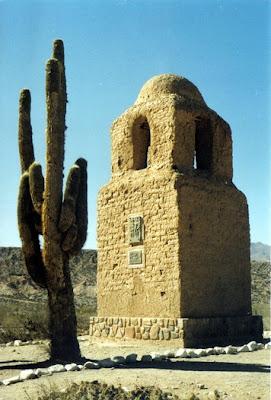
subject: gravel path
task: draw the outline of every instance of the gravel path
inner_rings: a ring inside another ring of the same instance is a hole
[[[212,355],[196,359],[175,359],[144,364],[138,363],[120,367],[60,373],[33,380],[29,380],[8,386],[0,386],[0,400],[35,400],[43,385],[50,386],[55,384],[62,389],[72,382],[89,381],[97,380],[116,385],[120,384],[130,389],[137,385],[155,385],[164,390],[173,392],[183,399],[187,399],[193,393],[197,394],[200,399],[215,399],[215,390],[219,393],[221,399],[244,400],[250,400],[255,399],[270,400],[269,354],[270,350],[259,350],[251,353]],[[44,363],[47,359],[46,346],[41,344],[18,347],[8,347],[0,348],[0,380],[16,375],[23,369],[46,367]],[[177,349],[168,343],[162,346],[155,341],[152,345],[140,342],[140,348],[137,342],[106,342],[102,343],[82,341],[81,346],[82,353],[87,359],[96,360],[117,355],[124,356],[130,353],[136,353],[140,356],[154,351],[159,353],[165,350]]]

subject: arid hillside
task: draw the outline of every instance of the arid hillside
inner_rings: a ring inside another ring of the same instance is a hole
[[[10,247],[0,247],[0,299],[7,298],[10,300],[19,300],[38,301],[46,299],[46,292],[35,285],[29,276],[24,265],[20,248]],[[73,257],[70,262],[73,285],[77,305],[91,305],[96,307],[96,274],[97,254],[96,250],[82,250],[80,255]]]
[[[13,299],[33,301],[37,301],[46,298],[46,292],[38,288],[33,282],[28,275],[23,262],[20,248],[8,247],[2,247],[0,250],[0,299],[6,298]],[[95,307],[96,303],[96,272],[97,254],[96,250],[82,250],[80,255],[76,256],[71,259],[71,272],[74,288],[75,297],[77,305],[91,305]],[[252,275],[252,300],[254,304],[257,303],[265,304],[269,303],[270,293],[270,263],[265,261],[261,262],[256,261],[252,261],[251,269]],[[251,258],[254,259],[254,255],[253,250],[256,246],[252,246],[252,251]]]

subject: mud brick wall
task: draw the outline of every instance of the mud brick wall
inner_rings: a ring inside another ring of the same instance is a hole
[[[185,78],[165,74],[151,79],[143,87],[135,103],[114,122],[112,128],[112,180],[100,190],[98,200],[98,267],[97,271],[98,317],[179,318],[200,318],[248,315],[251,311],[249,255],[249,225],[246,198],[232,183],[232,143],[230,127],[219,115],[208,107],[197,88]],[[143,237],[140,243],[130,244],[130,222],[134,215],[142,221]],[[133,266],[129,259],[131,252],[142,261]]]
[[[174,176],[161,172],[152,177],[142,171],[132,177],[126,176],[112,182],[100,191],[98,203],[98,274],[97,278],[98,316],[151,316],[169,317],[179,314],[180,306],[180,289],[178,259],[179,246],[178,241],[178,217],[177,194],[174,188]],[[144,220],[144,265],[135,269],[128,266],[129,235],[128,228],[129,216],[133,213],[142,215]]]

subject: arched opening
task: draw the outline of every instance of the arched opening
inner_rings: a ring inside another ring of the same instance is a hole
[[[195,128],[195,141],[194,164],[194,168],[198,170],[206,171],[211,172],[212,168],[213,154],[213,135],[211,123],[209,119],[197,118],[195,122],[196,127]]]
[[[148,164],[148,154],[150,146],[150,128],[147,119],[144,117],[140,117],[135,120],[132,129],[132,134],[133,156],[133,169],[138,170],[147,168]]]

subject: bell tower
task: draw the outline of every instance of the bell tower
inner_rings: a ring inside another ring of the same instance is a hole
[[[168,74],[153,77],[143,86],[135,103],[114,122],[112,128],[112,180],[99,191],[98,204],[98,317],[91,319],[90,334],[95,336],[152,340],[178,340],[182,346],[194,346],[246,340],[260,338],[262,334],[262,324],[261,317],[251,315],[250,248],[248,209],[245,196],[232,184],[232,141],[230,127],[219,115],[208,107],[196,86],[185,78]]]

